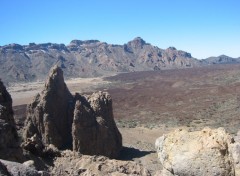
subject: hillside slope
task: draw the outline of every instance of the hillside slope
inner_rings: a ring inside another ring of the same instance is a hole
[[[1,79],[5,82],[30,81],[43,80],[51,67],[57,64],[64,70],[65,77],[69,78],[74,77],[92,77],[111,74],[118,72],[128,72],[152,70],[182,68],[193,67],[203,65],[200,61],[192,57],[191,54],[171,47],[165,50],[147,43],[139,37],[138,37],[124,45],[114,45],[96,40],[85,40],[87,41],[75,40],[71,41],[69,45],[49,43],[39,44],[31,43],[27,45],[12,44],[3,46],[0,47],[0,71]]]

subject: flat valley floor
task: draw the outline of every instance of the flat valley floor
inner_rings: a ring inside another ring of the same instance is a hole
[[[228,133],[235,135],[238,131],[240,127],[240,65],[217,65],[208,67],[171,70],[143,72],[122,73],[111,77],[102,78],[79,78],[66,81],[68,87],[72,93],[78,92],[84,94],[88,94],[98,90],[107,91],[111,94],[113,101],[113,108],[115,120],[119,129],[122,134],[124,147],[119,159],[124,160],[133,160],[142,164],[153,173],[161,169],[161,165],[158,160],[154,145],[156,139],[164,134],[177,128],[186,128],[191,131],[200,130],[206,127],[216,128],[220,127],[224,127]],[[15,114],[15,119],[20,132],[21,131],[25,117],[26,104],[30,102],[34,95],[42,90],[44,82],[36,82],[38,83],[16,84],[7,88],[12,96]]]

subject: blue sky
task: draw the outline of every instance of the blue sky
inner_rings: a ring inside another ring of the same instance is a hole
[[[84,40],[91,39],[96,39],[113,44],[124,44],[138,36],[142,37],[145,41],[164,49],[170,46],[190,52],[193,56],[199,59],[224,54],[234,57],[240,57],[240,0],[117,0],[19,0],[0,0],[0,46],[11,43],[26,44],[31,42],[40,43],[48,42],[69,44],[71,40],[76,39]]]

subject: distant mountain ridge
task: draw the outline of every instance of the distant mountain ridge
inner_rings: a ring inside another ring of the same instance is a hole
[[[233,58],[225,55],[221,55],[217,57],[210,57],[206,59],[201,60],[206,64],[210,64],[208,65],[215,64],[233,64],[240,63],[240,58]]]
[[[95,40],[72,40],[69,45],[50,43],[37,44],[33,43],[29,43],[29,45],[9,44],[11,45],[0,46],[0,72],[1,78],[5,83],[23,81],[30,81],[43,80],[46,76],[53,65],[59,65],[63,70],[66,78],[81,77],[92,77],[113,74],[111,73],[155,70],[185,68],[196,67],[213,64],[234,62],[238,62],[239,58],[235,59],[228,57],[214,58],[210,58],[203,60],[198,60],[192,57],[191,54],[184,51],[178,50],[174,47],[170,47],[164,50],[145,42],[142,38],[138,37],[123,45],[117,45],[109,44]]]

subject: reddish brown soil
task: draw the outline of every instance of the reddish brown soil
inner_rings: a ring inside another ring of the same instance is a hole
[[[201,129],[206,126],[215,127],[225,127],[229,133],[234,133],[238,132],[240,121],[240,65],[218,65],[200,68],[194,68],[175,70],[126,73],[104,79],[111,82],[111,84],[104,85],[100,88],[96,88],[96,90],[108,90],[112,96],[114,113],[115,118],[119,127],[130,127],[143,126],[149,128],[156,128],[160,127],[164,130],[185,126],[193,130]],[[14,107],[16,119],[24,119],[25,105]]]
[[[112,77],[106,79],[110,81],[115,82],[115,86],[110,87],[108,90],[112,96],[113,100],[114,112],[115,118],[118,119],[119,125],[128,126],[130,121],[130,126],[142,125],[148,127],[155,127],[163,125],[166,127],[173,127],[186,126],[194,130],[203,128],[204,126],[217,127],[223,126],[231,133],[235,133],[239,129],[240,121],[240,100],[240,65],[219,65],[210,67],[176,70],[172,70],[149,72],[138,72],[122,74]]]

